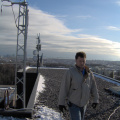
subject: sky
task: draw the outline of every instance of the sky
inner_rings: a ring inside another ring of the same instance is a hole
[[[36,40],[37,36],[40,32],[40,38],[42,47],[41,48],[40,54],[44,53],[43,54],[43,58],[57,58],[70,59],[74,59],[76,52],[82,51],[86,52],[87,56],[87,60],[105,60],[120,61],[120,4],[120,0],[64,0],[27,0],[29,12],[28,16],[29,20],[28,21],[28,26],[27,49],[27,57],[33,57],[33,51],[36,50],[37,38]],[[11,55],[16,54],[17,34],[17,29],[15,23],[14,16],[12,11],[12,7],[15,15],[15,19],[17,18],[19,9],[18,11],[19,5],[13,5],[13,7],[2,6],[2,11],[0,17],[0,55]],[[1,2],[0,0],[0,5],[10,5],[10,2],[5,2],[7,1]],[[13,2],[19,2],[19,0],[10,0]]]

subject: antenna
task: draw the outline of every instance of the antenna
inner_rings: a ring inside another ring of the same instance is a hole
[[[38,60],[37,58],[37,75],[38,73],[39,61],[39,51],[41,51],[40,36],[40,32],[39,35],[37,33],[37,38],[38,42],[36,46],[37,52],[38,53],[37,56]]]
[[[16,55],[16,63],[15,78],[15,87],[17,98],[16,102],[20,101],[19,102],[21,103],[19,107],[22,108],[26,108],[26,62],[27,50],[26,52],[27,44],[27,39],[28,23],[28,5],[25,0],[23,1],[25,2],[12,2],[9,0],[2,0],[2,2],[5,1],[11,2],[11,5],[16,4],[20,5],[19,6],[19,14],[17,18],[18,23],[17,26],[17,40]],[[17,72],[19,71],[19,67],[21,64],[22,62],[23,70],[23,74],[20,76],[18,76]],[[17,86],[19,85],[19,83],[22,89],[21,91],[18,91]]]

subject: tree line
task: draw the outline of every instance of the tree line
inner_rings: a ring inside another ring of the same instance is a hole
[[[15,83],[15,64],[0,64],[0,85],[14,85]]]

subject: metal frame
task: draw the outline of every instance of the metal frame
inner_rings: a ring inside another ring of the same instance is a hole
[[[19,99],[21,100],[23,104],[23,108],[26,108],[26,88],[25,90],[26,86],[26,58],[27,54],[26,50],[27,46],[27,39],[28,23],[28,6],[26,2],[25,1],[20,3],[19,4],[19,14],[18,19],[17,34],[17,41],[16,56],[16,64],[15,79],[15,84],[16,90],[17,100]],[[17,73],[19,70],[19,66],[22,62],[23,68],[23,76],[20,78],[18,78]],[[21,83],[23,87],[23,92],[21,94],[17,94],[17,84],[18,84]]]
[[[16,100],[20,99],[23,104],[23,108],[26,108],[26,61],[27,51],[26,53],[27,45],[27,40],[28,24],[28,5],[26,1],[26,0],[23,1],[25,2],[12,2],[9,0],[1,0],[2,2],[5,1],[11,2],[11,6],[15,4],[18,4],[19,6],[19,15],[16,20],[15,22],[17,22],[18,19],[18,24],[16,25],[17,29],[17,40],[16,55],[16,63],[15,78],[15,85],[16,95],[17,99]],[[19,78],[17,73],[19,70],[19,65],[22,65],[23,69],[23,76],[20,78]],[[23,87],[22,93],[18,94],[17,91],[17,86],[20,82],[22,85],[22,89]]]

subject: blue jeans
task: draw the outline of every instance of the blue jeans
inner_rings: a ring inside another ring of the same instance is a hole
[[[74,104],[70,102],[68,103],[70,114],[71,120],[84,120],[84,117],[87,105],[83,107],[79,107]]]

